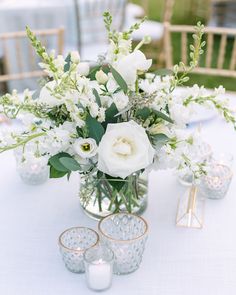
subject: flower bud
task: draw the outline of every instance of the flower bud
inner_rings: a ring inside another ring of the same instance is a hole
[[[98,70],[100,71],[97,71],[95,76],[98,83],[100,84],[104,84],[108,81],[108,77],[106,73],[105,74],[102,70]]]
[[[90,70],[89,65],[90,64],[86,62],[82,62],[78,64],[77,67],[77,73],[81,75],[82,76],[87,76],[89,73],[89,68]]]

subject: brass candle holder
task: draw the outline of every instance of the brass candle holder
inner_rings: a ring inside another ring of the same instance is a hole
[[[203,227],[204,211],[204,206],[205,200],[198,195],[198,188],[193,183],[191,187],[190,187],[179,201],[178,206],[176,220],[176,226],[183,227],[192,228],[196,228],[200,229]]]

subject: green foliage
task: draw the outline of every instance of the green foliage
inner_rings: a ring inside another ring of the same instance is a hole
[[[88,113],[86,120],[86,126],[88,130],[88,136],[94,139],[98,145],[100,141],[105,132],[103,127],[101,123],[100,123],[94,118],[89,114]]]
[[[111,186],[119,192],[123,187],[125,185],[125,181],[121,178],[118,177],[116,178],[109,175],[105,174],[105,176]]]
[[[115,80],[120,87],[124,92],[126,95],[128,91],[128,86],[126,82],[120,74],[110,65],[111,72]]]
[[[64,66],[64,72],[68,72],[70,68],[71,62],[71,54],[69,53],[66,58],[65,60],[66,64]]]
[[[70,157],[61,157],[59,160],[62,165],[70,171],[76,171],[81,170],[81,166],[79,164],[74,158]]]
[[[68,173],[66,172],[62,172],[57,170],[52,166],[50,166],[50,178],[59,178],[63,177],[67,174],[68,176]]]
[[[139,118],[140,118],[145,121],[149,117],[152,115],[154,115],[155,118],[159,118],[164,120],[170,123],[173,123],[173,121],[170,117],[163,113],[159,111],[157,111],[153,109],[147,108],[149,107],[145,107],[141,109],[138,109],[135,114],[136,117]]]
[[[92,89],[94,95],[96,99],[96,101],[99,107],[101,107],[102,106],[101,101],[101,99],[96,89],[94,87],[93,90]]]
[[[67,121],[71,121],[69,113],[67,110],[66,106],[64,104],[62,105],[53,107],[49,113],[48,111],[48,117],[55,122],[55,125],[58,126],[61,124],[62,124]]]
[[[60,159],[63,158],[67,157],[68,158],[73,158],[68,153],[62,152],[60,153],[59,153],[55,155],[50,158],[48,164],[54,168],[56,170],[60,172],[64,172],[65,174],[69,172],[71,170],[67,168],[61,163]]]
[[[118,114],[118,110],[115,104],[113,102],[111,105],[105,112],[106,121],[102,123],[103,126],[106,130],[107,125],[110,123],[117,123],[118,119],[118,116],[115,116]]]

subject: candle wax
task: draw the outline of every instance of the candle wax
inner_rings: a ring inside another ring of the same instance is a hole
[[[110,286],[111,282],[112,271],[111,266],[110,264],[106,262],[101,259],[98,260],[93,262],[93,264],[90,264],[88,267],[88,281],[89,287],[95,290],[102,290],[106,289]]]

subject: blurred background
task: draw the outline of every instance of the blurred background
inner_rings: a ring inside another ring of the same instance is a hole
[[[113,15],[115,29],[124,30],[147,14],[148,19],[138,31],[134,33],[134,43],[138,43],[146,35],[150,35],[153,41],[143,48],[147,56],[153,58],[153,70],[168,68],[182,60],[187,64],[189,60],[189,46],[192,42],[193,25],[200,21],[206,26],[206,33],[204,37],[207,42],[204,54],[201,56],[200,67],[190,78],[189,85],[197,83],[208,88],[213,88],[221,84],[229,91],[236,91],[236,0],[137,0],[131,1],[118,0],[0,0],[0,93],[11,91],[15,88],[22,92],[25,87],[33,90],[38,88],[37,84],[43,73],[37,65],[39,61],[31,47],[24,31],[26,25],[36,32],[37,36],[49,50],[55,49],[56,53],[64,54],[72,50],[79,50],[82,60],[91,61],[96,61],[98,55],[106,53],[107,40],[102,18],[102,13],[107,10]]]

